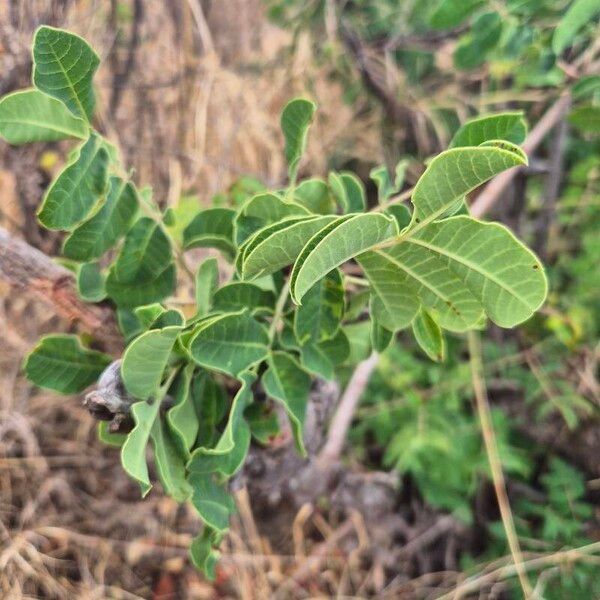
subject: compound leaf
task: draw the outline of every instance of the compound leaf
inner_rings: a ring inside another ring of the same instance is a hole
[[[111,363],[111,358],[103,353],[87,349],[82,346],[78,337],[73,335],[56,334],[42,337],[33,350],[27,357],[24,364],[24,370],[26,375],[35,385],[65,394],[71,394],[80,392],[96,381],[102,372]]]
[[[94,111],[95,99],[92,84],[93,76],[100,62],[96,53],[81,37],[66,31],[46,26],[41,26],[36,31],[33,44],[33,83],[41,91],[63,102],[75,116],[90,120]]]
[[[59,101],[35,89],[26,89],[9,94],[0,99],[0,136],[5,139],[8,143],[16,145],[39,141],[48,142],[60,140],[71,137],[83,139],[87,138],[89,134],[88,125],[81,119],[76,117]]]

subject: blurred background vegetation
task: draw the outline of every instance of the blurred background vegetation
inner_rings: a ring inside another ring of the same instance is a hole
[[[509,225],[547,263],[551,297],[538,315],[513,332],[490,328],[483,348],[484,368],[516,528],[538,598],[588,598],[600,597],[600,385],[598,381],[600,312],[600,6],[596,0],[226,0],[5,0],[0,7],[0,95],[27,85],[31,66],[29,48],[32,32],[41,23],[65,27],[86,37],[106,61],[98,76],[100,128],[119,144],[139,183],[152,185],[163,208],[190,203],[237,205],[258,190],[284,182],[285,170],[278,116],[285,102],[297,94],[313,98],[320,106],[300,176],[325,176],[330,169],[352,169],[360,175],[374,204],[378,193],[369,172],[382,162],[399,176],[397,194],[413,186],[429,156],[446,148],[456,128],[468,118],[500,110],[523,110],[531,130],[526,142],[531,161],[494,198],[488,215]],[[437,598],[456,589],[485,598],[520,598],[495,498],[473,399],[465,339],[449,336],[446,362],[434,363],[405,335],[382,355],[354,420],[345,460],[362,469],[398,473],[400,482],[397,512],[407,523],[395,565],[379,560],[357,515],[345,521],[322,506],[298,515],[282,534],[284,552],[273,552],[260,534],[243,492],[238,496],[239,516],[226,542],[216,582],[209,584],[187,564],[186,548],[197,527],[191,512],[156,494],[143,502],[121,471],[117,454],[98,445],[93,421],[80,406],[30,388],[20,375],[20,359],[39,334],[62,327],[43,307],[0,287],[0,381],[0,597],[5,598],[201,598],[340,597]],[[0,223],[51,255],[58,251],[60,238],[38,228],[34,212],[51,175],[61,167],[61,144],[16,148],[0,145]],[[353,341],[353,361],[338,374],[346,382],[356,363],[368,355],[368,330],[358,324]]]

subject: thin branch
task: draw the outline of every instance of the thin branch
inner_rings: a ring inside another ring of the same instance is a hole
[[[328,439],[319,454],[318,459],[322,464],[330,464],[338,460],[343,449],[347,434],[359,401],[379,360],[378,352],[373,352],[369,358],[359,363],[353,373],[343,394],[338,407],[330,425]]]
[[[483,437],[492,477],[494,487],[504,528],[515,567],[525,598],[532,598],[532,588],[523,565],[523,558],[514,523],[512,512],[509,501],[494,429],[483,374],[480,340],[478,332],[472,331],[468,335],[468,340],[472,377],[473,389]]]
[[[58,314],[71,322],[75,322],[83,330],[93,335],[109,352],[119,355],[123,342],[116,323],[113,310],[108,307],[86,304],[79,298],[75,288],[73,274],[38,250],[21,240],[12,236],[8,231],[0,226],[0,278],[19,291],[33,294],[52,306]]]
[[[562,119],[568,110],[571,103],[571,97],[570,92],[566,91],[559,98],[546,112],[531,131],[524,142],[522,147],[526,154],[532,154],[541,143],[550,130]],[[478,218],[487,213],[502,196],[504,191],[522,167],[515,167],[500,174],[491,181],[478,196],[470,208],[471,214]]]

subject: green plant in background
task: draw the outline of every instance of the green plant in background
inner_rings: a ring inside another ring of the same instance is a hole
[[[120,447],[123,467],[146,495],[152,487],[145,451],[150,443],[163,490],[179,502],[191,501],[206,526],[191,548],[193,563],[213,574],[218,545],[234,507],[226,483],[242,466],[253,437],[262,444],[273,429],[273,417],[254,398],[258,387],[287,410],[299,453],[305,453],[302,433],[312,377],[333,378],[337,367],[358,354],[357,345],[384,350],[398,331],[412,327],[415,339],[429,356],[439,359],[446,355],[444,333],[484,328],[487,319],[502,327],[512,327],[530,318],[546,299],[547,283],[541,263],[505,226],[473,219],[464,200],[467,194],[502,171],[528,162],[519,145],[526,133],[521,114],[512,112],[467,122],[455,135],[448,150],[431,159],[412,191],[410,205],[400,203],[401,167],[393,183],[383,170],[375,171],[380,203],[369,210],[363,185],[351,172],[330,173],[327,181],[316,178],[298,181],[298,169],[316,106],[303,98],[288,102],[281,117],[290,184],[284,189],[257,192],[242,202],[203,209],[190,201],[163,213],[149,190],[139,190],[119,159],[118,149],[93,128],[94,94],[92,80],[100,60],[84,40],[69,32],[43,26],[34,34],[33,88],[0,99],[0,133],[10,144],[77,138],[81,140],[45,193],[37,218],[45,228],[68,232],[62,249],[84,299],[114,304],[126,346],[119,364],[103,353],[86,348],[75,335],[49,335],[41,339],[24,364],[26,374],[35,384],[64,393],[77,393],[114,371],[121,378],[127,396],[110,395],[117,414],[129,411],[135,424],[129,433],[119,431],[120,418],[100,428],[101,439]],[[216,248],[230,265],[231,277],[222,282],[216,258],[205,259],[193,273],[185,255],[194,248]],[[401,460],[405,442],[399,441],[389,460]],[[177,307],[182,302],[195,307],[185,316]],[[369,332],[370,340],[358,340],[359,332]],[[349,275],[348,262],[356,262]]]

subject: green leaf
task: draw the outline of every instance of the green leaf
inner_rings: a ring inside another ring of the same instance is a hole
[[[304,206],[295,202],[286,201],[274,193],[260,193],[249,199],[240,209],[234,220],[234,237],[236,244],[241,245],[257,231],[267,226],[290,217],[305,216],[312,216],[310,210]]]
[[[174,264],[171,263],[162,271],[157,274],[153,279],[135,280],[125,283],[118,280],[113,271],[109,272],[106,282],[106,289],[109,296],[119,307],[123,308],[134,307],[162,300],[172,294],[176,283],[176,270]]]
[[[283,404],[289,417],[297,449],[305,457],[306,453],[303,438],[303,429],[311,383],[311,378],[301,367],[295,358],[287,353],[278,351],[272,353],[268,360],[269,367],[262,377],[262,384],[267,395]]]
[[[127,438],[127,434],[119,433],[115,433],[109,430],[110,423],[106,421],[100,421],[97,426],[98,438],[101,442],[109,446],[117,448],[121,448],[125,442]]]
[[[468,121],[461,126],[454,135],[449,145],[449,148],[472,146],[478,146],[483,143],[490,140],[506,140],[516,144],[521,144],[525,139],[527,132],[527,126],[521,111],[507,112],[481,116]]]
[[[259,231],[248,243],[243,255],[241,271],[244,279],[256,278],[273,273],[294,262],[302,249],[311,237],[338,218],[332,215],[301,218],[293,218],[278,222]]]
[[[172,433],[176,443],[182,455],[189,457],[189,452],[194,444],[199,428],[199,422],[191,392],[191,385],[194,368],[194,364],[188,364],[178,375],[176,379],[171,393],[174,399],[173,405],[166,414],[166,420]]]
[[[436,362],[443,362],[445,359],[446,345],[442,330],[438,324],[427,311],[421,309],[412,324],[413,333],[417,342],[420,347],[430,359]]]
[[[308,343],[300,348],[302,366],[312,373],[329,380],[335,379],[335,367],[343,363],[348,357],[350,353],[350,346],[348,338],[344,330],[340,328],[334,337],[316,344],[312,343]]]
[[[111,358],[105,354],[82,347],[79,338],[73,335],[57,334],[42,337],[26,359],[23,368],[28,379],[38,386],[56,391],[66,395],[80,392],[97,380],[102,372],[111,363]]]
[[[398,233],[396,223],[393,218],[383,214],[371,213],[351,215],[339,218],[325,227],[308,241],[295,262],[291,276],[291,296],[295,303],[299,304],[305,293],[320,279],[333,269],[373,246],[388,240]]]
[[[583,106],[572,111],[569,116],[568,119],[571,124],[580,131],[584,133],[590,133],[595,134],[600,133],[600,106],[593,106]]]
[[[176,206],[167,208],[164,214],[163,221],[169,233],[170,238],[174,240],[177,245],[183,245],[183,231],[201,211],[200,201],[198,196],[184,196],[180,197]]]
[[[380,166],[373,168],[370,172],[370,177],[376,184],[378,192],[378,203],[384,203],[394,194],[399,192],[404,182],[405,172],[408,165],[408,161],[404,159],[399,161],[396,167],[394,181],[391,180],[389,171],[385,165]]]
[[[147,281],[151,280],[169,265],[172,255],[170,242],[159,223],[148,217],[141,217],[133,226],[126,235],[124,244],[116,260],[111,269],[111,274],[118,283],[127,283]]]
[[[501,38],[503,26],[503,20],[499,13],[495,12],[491,12],[480,15],[475,18],[469,31],[466,35],[461,38],[454,52],[454,63],[458,68],[467,70],[475,68],[485,62],[488,53],[495,48]]]
[[[570,6],[555,29],[552,39],[552,48],[555,55],[559,56],[572,42],[575,38],[578,32],[596,16],[600,11],[600,5],[597,0],[575,0]]]
[[[378,352],[384,352],[390,345],[394,338],[394,333],[381,325],[376,319],[372,319],[371,326],[371,344],[374,350]]]
[[[97,263],[85,263],[79,266],[77,274],[77,284],[78,292],[82,299],[88,302],[101,302],[106,296],[105,279]]]
[[[138,201],[135,189],[131,183],[126,183],[120,178],[112,176],[109,182],[109,189],[106,200],[97,213],[74,230],[65,241],[62,252],[68,257],[80,261],[90,261],[100,257],[115,244],[118,239],[129,229],[138,210]]]
[[[165,492],[178,502],[183,502],[191,496],[192,489],[186,478],[186,465],[184,456],[179,451],[177,444],[168,428],[163,420],[160,417],[155,419],[150,434],[154,452],[154,459],[159,477]]]
[[[198,268],[195,278],[195,296],[198,313],[201,316],[208,314],[212,306],[212,300],[214,293],[218,286],[219,273],[217,260],[214,258],[208,258],[202,262]]]
[[[246,308],[253,312],[273,312],[276,300],[274,293],[270,291],[264,290],[257,286],[246,282],[233,282],[222,287],[215,292],[213,299],[213,310],[217,312],[235,312]]]
[[[66,31],[46,26],[40,26],[36,31],[33,44],[33,83],[41,91],[63,102],[75,116],[91,120],[93,113],[95,102],[92,80],[100,61],[96,53],[81,37]]]
[[[326,182],[317,178],[312,178],[301,182],[293,190],[294,199],[300,204],[312,212],[319,214],[329,214],[333,212],[335,207],[330,194],[329,188]]]
[[[210,375],[206,371],[202,371],[192,380],[191,395],[195,407],[199,425],[196,446],[212,446],[216,440],[217,431],[217,427],[229,409],[229,399],[222,387],[218,385]]]
[[[88,127],[84,121],[76,117],[60,102],[34,89],[26,89],[9,94],[0,99],[0,137],[4,138],[8,143],[17,145],[40,141],[47,142],[60,140],[71,137],[83,139],[87,138],[89,134]]]
[[[88,216],[105,192],[107,184],[107,173],[109,158],[108,153],[97,135],[91,135],[74,158],[62,171],[47,190],[42,203],[38,211],[38,219],[46,228],[56,230],[60,229],[67,230],[78,224]]]
[[[362,182],[353,174],[349,172],[338,173],[331,171],[328,178],[329,186],[336,201],[344,213],[351,213],[364,211],[366,206],[365,191]]]
[[[218,532],[207,526],[205,526],[201,534],[194,538],[190,547],[190,557],[195,567],[203,572],[206,577],[211,581],[215,579],[215,568],[219,553],[212,548],[220,543],[222,535]]]
[[[572,93],[573,99],[578,100],[587,99],[592,97],[600,91],[600,75],[590,75],[581,78],[572,86]]]
[[[303,303],[295,312],[294,319],[294,328],[295,336],[299,343],[303,345],[308,341],[316,343],[334,336],[338,329],[343,315],[344,307],[344,289],[341,274],[338,269],[334,269],[323,278],[314,284],[305,295]]]
[[[250,429],[243,415],[245,410],[253,400],[253,396],[251,387],[255,379],[255,375],[245,371],[239,378],[242,384],[232,403],[227,424],[219,440],[214,448],[198,447],[193,453],[188,465],[188,470],[192,473],[200,473],[207,474],[219,472],[228,477],[233,475],[241,466],[247,454],[251,439]]]
[[[181,330],[181,326],[171,326],[158,330],[150,330],[140,335],[128,346],[123,355],[121,370],[122,379],[126,389],[130,395],[141,400],[157,397],[163,374],[176,339]]]
[[[486,3],[486,0],[442,0],[430,18],[430,25],[435,29],[451,29],[458,26],[479,8]]]
[[[507,141],[497,145],[483,145],[476,147],[454,148],[441,153],[430,162],[427,169],[417,182],[412,197],[412,201],[415,208],[415,218],[419,221],[425,220],[429,221],[440,217],[458,203],[465,195],[501,172],[511,167],[527,164],[527,159],[521,150]]]
[[[280,434],[280,428],[279,419],[277,414],[270,403],[264,402],[257,402],[250,405],[245,412],[245,416],[250,428],[252,439],[265,446],[269,444],[274,438]]]
[[[369,251],[358,256],[357,261],[365,273],[371,286],[371,314],[384,327],[393,332],[405,328],[411,323],[419,308],[419,299],[411,288],[406,286],[406,278],[393,262],[381,251]]]
[[[216,318],[207,325],[201,323],[191,338],[189,346],[192,358],[199,364],[211,369],[215,369],[235,377],[252,365],[263,360],[268,355],[268,336],[263,326],[246,312],[222,315]]]
[[[351,365],[355,365],[359,362],[366,359],[370,354],[372,349],[370,336],[371,330],[371,325],[368,320],[348,325],[344,329],[349,346],[349,355],[346,362]]]
[[[288,163],[288,171],[290,182],[295,182],[299,162],[305,149],[308,130],[316,110],[316,104],[306,99],[298,98],[287,103],[282,112],[281,117],[281,126],[285,140],[285,156]]]
[[[189,479],[190,484],[193,490],[192,503],[203,521],[210,527],[219,532],[223,532],[228,528],[230,516],[235,512],[235,504],[225,485],[216,483],[213,476],[209,474],[205,474],[193,473]]]
[[[513,236],[509,229],[499,224],[480,222],[465,216],[456,216],[443,221],[430,224],[398,247],[407,246],[414,249],[413,253],[420,256],[420,263],[416,271],[418,277],[427,277],[430,282],[437,282],[438,273],[445,267],[455,274],[476,300],[480,302],[489,318],[501,327],[513,327],[529,318],[544,302],[547,291],[547,283],[541,263],[535,255]]]
[[[226,256],[232,256],[235,252],[235,247],[233,241],[233,221],[235,214],[234,210],[226,208],[214,208],[204,210],[197,214],[183,231],[183,245],[184,249],[200,247],[207,247],[216,248],[224,252]]]
[[[392,204],[385,209],[385,213],[390,215],[394,217],[397,223],[399,231],[401,231],[410,225],[412,218],[410,211],[406,205],[402,204]]]
[[[152,487],[149,477],[146,459],[146,448],[154,423],[158,416],[162,398],[158,397],[151,400],[136,402],[131,406],[131,414],[135,423],[133,430],[129,434],[121,449],[121,464],[126,473],[132,478],[139,483],[144,498]]]

